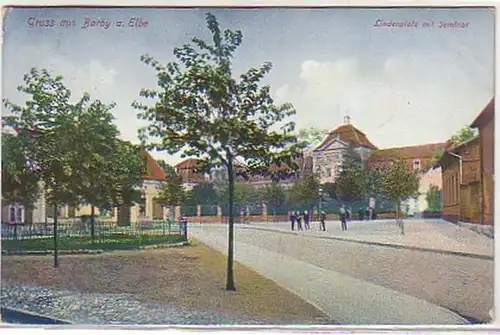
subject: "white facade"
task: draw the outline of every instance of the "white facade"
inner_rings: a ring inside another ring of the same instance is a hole
[[[333,182],[339,173],[343,162],[343,157],[347,149],[348,145],[344,142],[337,138],[336,138],[321,147],[318,148],[312,152],[313,162],[313,172],[318,174],[321,183]]]
[[[420,178],[419,191],[418,189],[419,194],[416,198],[405,201],[404,205],[406,210],[409,215],[417,215],[422,212],[426,210],[428,206],[426,199],[427,194],[432,184],[442,189],[442,182],[441,167],[435,169],[431,169],[422,174]]]

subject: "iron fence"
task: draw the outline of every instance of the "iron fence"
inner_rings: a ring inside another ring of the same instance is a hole
[[[57,223],[57,237],[80,237],[91,236],[93,231],[94,237],[99,238],[119,234],[135,236],[140,235],[152,235],[161,236],[177,234],[186,234],[187,227],[185,223],[181,222],[176,222],[172,219],[162,220],[143,220],[136,222],[132,222],[125,226],[121,226],[112,221],[95,220],[93,228],[90,222],[75,219],[62,221]],[[1,229],[1,236],[2,240],[15,239],[24,239],[45,238],[52,237],[54,233],[54,222],[44,223],[7,224],[2,222]]]

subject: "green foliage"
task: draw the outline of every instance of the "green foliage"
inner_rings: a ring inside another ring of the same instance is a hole
[[[213,205],[217,204],[218,200],[218,195],[214,184],[210,183],[203,183],[195,186],[190,190],[186,192],[186,196],[184,201],[184,205],[189,206],[196,206],[197,204],[204,205]]]
[[[349,149],[345,155],[344,153],[342,168],[335,181],[335,189],[336,199],[341,202],[346,202],[348,203],[364,197],[366,193],[367,175],[362,164],[362,160],[359,154],[352,149]]]
[[[234,183],[234,203],[242,205],[250,205],[254,204],[259,203],[260,197],[259,192],[253,186],[248,183],[244,181],[239,181]],[[228,194],[229,192],[228,183],[219,183],[218,188],[218,198],[220,199],[220,203],[227,204]]]
[[[445,151],[444,148],[441,147],[437,147],[434,152],[433,161],[436,163],[441,159]]]
[[[24,84],[18,87],[19,91],[29,96],[22,107],[7,100],[3,102],[12,114],[2,118],[5,126],[16,129],[23,140],[24,152],[27,159],[40,176],[47,190],[46,196],[48,204],[66,204],[75,205],[86,202],[100,208],[108,208],[114,204],[131,203],[132,199],[137,199],[136,187],[140,185],[144,163],[139,154],[139,148],[118,139],[119,131],[113,123],[112,109],[114,104],[106,105],[97,100],[90,103],[90,96],[86,93],[75,103],[71,103],[71,92],[63,84],[63,77],[59,75],[54,77],[46,70],[32,69],[24,78]]]
[[[381,186],[384,196],[388,199],[396,202],[397,215],[399,215],[401,204],[401,202],[409,198],[418,194],[419,184],[419,175],[409,167],[407,161],[404,159],[396,159],[388,167],[387,166],[382,174]]]
[[[331,198],[343,203],[350,203],[380,194],[381,190],[381,182],[383,171],[378,168],[368,169],[363,163],[363,161],[359,153],[352,148],[349,148],[343,158],[343,162],[341,170],[334,183],[328,183],[324,185],[324,190]]]
[[[337,200],[337,187],[335,183],[327,182],[322,185],[323,195],[327,195],[329,197],[334,200]]]
[[[162,189],[158,198],[159,200],[168,205],[175,206],[180,205],[184,202],[186,195],[185,190],[183,186],[182,179],[176,172],[174,168],[170,165],[163,161],[158,161],[159,165],[161,166],[165,173],[167,178],[167,182],[162,185]]]
[[[275,207],[280,207],[285,204],[287,198],[287,194],[285,190],[279,183],[274,182],[270,184],[267,184],[259,190],[260,196],[263,202],[265,202],[268,206]]]
[[[79,163],[78,150],[81,143],[75,137],[77,126],[76,120],[83,106],[89,99],[88,95],[84,95],[76,104],[70,103],[71,94],[62,82],[62,76],[53,77],[45,70],[40,71],[33,69],[23,77],[25,84],[18,87],[19,91],[28,95],[30,99],[26,101],[24,107],[14,104],[8,100],[4,100],[5,106],[11,111],[11,115],[3,117],[4,126],[11,127],[18,130],[23,139],[31,138],[26,147],[27,158],[38,171],[47,188],[47,199],[49,203],[61,203],[74,204],[80,201],[77,186],[74,180]]]
[[[152,66],[157,72],[159,90],[142,89],[140,95],[145,98],[150,98],[156,101],[152,108],[135,101],[132,106],[139,111],[138,118],[149,121],[150,125],[140,130],[139,135],[144,142],[149,142],[149,146],[172,153],[182,152],[183,156],[206,157],[208,165],[215,161],[230,166],[235,157],[243,158],[248,166],[255,169],[266,167],[273,161],[288,160],[297,153],[295,144],[297,139],[293,132],[295,124],[284,120],[296,113],[290,104],[275,106],[268,86],[260,86],[260,82],[272,67],[268,62],[258,68],[252,68],[240,75],[240,80],[233,79],[231,64],[234,53],[241,43],[243,34],[239,31],[221,30],[215,17],[207,13],[207,24],[213,38],[213,44],[194,37],[192,43],[174,49],[174,56],[179,60],[164,66],[150,56],[146,55],[140,58],[144,63]]]
[[[37,199],[40,192],[39,182],[40,178],[38,171],[32,166],[30,166],[26,153],[28,146],[29,139],[25,138],[22,134],[16,135],[4,132],[2,135],[2,198],[8,202],[18,202],[27,207],[32,206]]]
[[[441,211],[441,192],[438,186],[432,184],[426,194],[427,208],[426,210],[429,211],[433,212],[437,212]]]
[[[319,190],[320,184],[319,179],[317,175],[313,173],[304,173],[296,182],[293,187],[291,191],[290,197],[291,203],[295,204],[306,205],[311,207],[318,201],[319,197]]]
[[[101,208],[109,207],[114,203],[113,194],[116,170],[115,166],[120,165],[122,161],[114,161],[109,158],[118,157],[114,154],[116,149],[119,132],[117,127],[113,122],[114,117],[110,110],[115,106],[113,105],[106,106],[97,99],[86,108],[82,108],[75,117],[76,124],[74,138],[79,144],[78,149],[75,149],[76,158],[75,156],[76,163],[74,176],[75,185],[79,187],[77,191],[84,201],[94,206]]]
[[[319,144],[327,134],[329,130],[316,127],[311,127],[307,128],[303,128],[298,131],[298,138],[309,146],[313,146]]]
[[[212,41],[205,41],[195,36],[190,43],[174,49],[173,53],[177,61],[173,61],[164,66],[148,54],[140,57],[144,63],[153,67],[157,74],[157,83],[160,89],[142,89],[139,95],[147,99],[152,99],[155,103],[151,106],[136,101],[132,105],[138,112],[139,119],[148,121],[149,125],[139,130],[139,137],[143,143],[148,143],[148,147],[166,151],[171,154],[181,152],[183,157],[204,157],[206,166],[211,166],[215,163],[222,163],[227,169],[228,177],[229,227],[228,260],[228,275],[227,288],[234,291],[234,283],[232,271],[233,251],[233,225],[234,221],[233,204],[234,178],[233,164],[237,158],[243,159],[249,171],[265,171],[271,164],[284,162],[291,166],[296,166],[294,158],[298,156],[301,148],[294,133],[295,123],[286,119],[296,114],[293,106],[288,103],[276,107],[270,93],[270,87],[261,85],[263,79],[273,66],[268,62],[257,68],[251,68],[239,76],[239,80],[233,79],[232,66],[233,55],[240,45],[243,37],[241,31],[221,30],[216,17],[209,13],[206,17],[207,26],[212,36]]]
[[[456,133],[458,134],[453,135],[450,139],[451,143],[454,145],[458,145],[473,138],[477,135],[477,131],[469,126],[465,126]]]
[[[141,202],[141,192],[137,189],[141,184],[144,171],[147,163],[141,156],[141,152],[142,148],[129,142],[119,140],[114,142],[115,148],[112,155],[109,158],[109,162],[117,164],[112,167],[113,171],[112,178],[110,182],[113,186],[112,191],[113,193],[112,198],[116,206],[117,205],[131,205],[135,202]]]

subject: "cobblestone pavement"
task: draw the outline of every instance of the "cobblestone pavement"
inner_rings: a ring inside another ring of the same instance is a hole
[[[238,242],[254,245],[262,249],[283,254],[313,265],[338,272],[348,276],[398,291],[430,302],[456,312],[470,319],[485,322],[490,322],[489,312],[493,305],[493,278],[494,265],[492,260],[478,259],[461,256],[375,246],[336,240],[324,239],[305,234],[294,235],[252,228],[247,225],[243,226],[235,225],[235,252],[237,256]],[[220,225],[211,225],[204,228],[192,228],[213,231],[227,236],[227,227]]]
[[[2,284],[1,291],[1,307],[23,310],[45,316],[68,321],[74,324],[93,325],[139,325],[143,324],[156,325],[172,324],[195,325],[226,324],[230,325],[239,324],[258,324],[258,322],[241,317],[216,313],[212,311],[187,309],[174,306],[156,304],[140,302],[125,294],[111,294],[81,293],[66,291],[57,291],[39,286]]]

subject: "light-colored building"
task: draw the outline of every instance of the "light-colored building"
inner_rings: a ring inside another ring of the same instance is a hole
[[[405,201],[403,208],[409,215],[418,215],[427,209],[426,195],[432,184],[442,188],[441,175],[441,171],[440,167],[434,168],[434,162],[437,151],[444,149],[446,143],[432,143],[422,145],[399,147],[385,149],[374,151],[367,160],[367,165],[371,168],[388,164],[392,160],[396,158],[405,159],[409,168],[418,171],[420,176],[420,181],[418,195]]]
[[[321,183],[334,182],[340,171],[343,163],[343,159],[348,150],[352,149],[359,153],[363,161],[367,159],[372,151],[377,150],[377,147],[370,142],[366,135],[350,123],[350,119],[347,115],[344,119],[344,124],[336,128],[329,132],[323,141],[309,153],[312,157],[312,164],[306,157],[305,162],[313,167],[308,166],[314,173],[318,174]]]
[[[163,183],[167,180],[166,176],[163,170],[152,156],[143,149],[140,154],[142,158],[146,161],[147,167],[143,176],[141,184],[138,188],[141,192],[142,196],[142,201],[131,206],[124,206],[117,208],[106,214],[110,220],[117,220],[123,223],[135,222],[142,219],[148,220],[155,219],[162,219],[168,214],[161,204],[157,199]],[[73,218],[91,214],[91,206],[87,204],[82,204],[76,207],[66,205],[58,207],[58,214],[54,213],[53,207],[47,205],[45,199],[45,189],[40,182],[40,194],[32,210],[26,210],[22,204],[14,203],[2,204],[2,218],[3,222],[7,221],[11,223],[20,223],[31,222],[35,223],[44,222],[48,219],[53,219],[56,214],[59,219]],[[98,208],[95,208],[95,215],[102,215],[106,213],[100,213]]]

